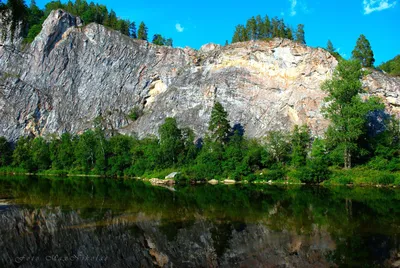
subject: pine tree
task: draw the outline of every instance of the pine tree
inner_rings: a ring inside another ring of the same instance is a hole
[[[136,39],[137,37],[136,29],[136,25],[135,22],[131,22],[129,26],[129,37],[134,38],[132,39]]]
[[[142,40],[146,40],[147,42],[148,38],[148,29],[144,23],[145,22],[141,22],[139,26],[138,33],[138,39]]]
[[[293,40],[293,31],[289,26],[286,30],[286,38],[290,40]]]
[[[369,42],[364,35],[361,34],[357,41],[356,45],[352,53],[353,58],[361,62],[362,66],[365,67],[373,67],[374,61],[375,63],[374,55]]]
[[[163,43],[164,41],[164,46],[174,47],[173,46],[173,40],[174,39],[170,38],[165,39],[164,37]]]
[[[263,21],[260,15],[257,15],[255,20],[256,22],[256,39],[259,40],[265,37],[265,26]]]
[[[326,50],[331,53],[331,54],[335,52],[336,49],[334,48],[332,42],[329,40],[328,39]]]
[[[162,46],[164,45],[164,39],[160,34],[156,34],[153,36],[152,43],[154,44]]]
[[[246,26],[246,32],[247,30],[249,40],[256,40],[257,38],[257,26],[256,19],[253,17],[252,17],[247,21]]]
[[[212,109],[211,116],[209,124],[209,129],[212,141],[213,141],[220,144],[225,144],[227,141],[230,131],[230,126],[229,122],[227,118],[227,113],[221,104],[222,103],[216,102],[213,107]]]
[[[275,18],[272,18],[271,23],[271,38],[274,38],[279,36],[279,19],[277,17],[273,17]]]
[[[302,44],[306,44],[305,37],[304,26],[303,24],[299,24],[297,27],[296,36],[296,40],[297,42]]]
[[[271,22],[268,16],[269,15],[266,15],[264,21],[265,36],[262,38],[270,38],[272,33],[271,26]]]
[[[20,22],[22,22],[22,24],[26,24],[27,23],[28,15],[28,9],[26,5],[24,0],[8,0],[6,5],[9,10],[10,10],[11,14],[7,20],[5,24],[10,25],[11,35],[10,37],[12,41],[14,38],[15,32]]]

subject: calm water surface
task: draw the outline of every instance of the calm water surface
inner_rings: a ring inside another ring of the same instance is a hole
[[[178,187],[174,190],[150,186],[140,181],[82,178],[4,177],[0,178],[0,267],[393,267],[400,266],[400,189],[356,188],[339,187],[335,188],[316,187],[240,186],[211,185]]]

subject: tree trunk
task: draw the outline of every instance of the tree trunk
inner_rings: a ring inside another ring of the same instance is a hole
[[[344,150],[344,165],[345,169],[350,169],[352,164],[351,161],[351,156],[352,156],[350,151],[347,146],[346,146]]]

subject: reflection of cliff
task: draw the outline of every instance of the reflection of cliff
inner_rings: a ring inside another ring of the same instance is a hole
[[[58,208],[31,209],[14,207],[0,214],[0,245],[2,250],[0,266],[16,267],[24,263],[25,267],[146,267],[153,266],[176,267],[235,267],[239,266],[252,267],[268,267],[272,266],[293,267],[324,267],[329,265],[324,255],[335,247],[334,243],[326,232],[316,230],[314,234],[308,237],[284,231],[280,232],[269,230],[264,224],[253,224],[217,223],[208,221],[200,217],[189,224],[183,223],[165,224],[153,217],[148,218],[145,214],[115,216],[109,211],[104,212],[100,220],[84,219],[79,211],[71,211],[65,212]],[[73,259],[66,261],[60,259],[67,256]],[[15,258],[25,256],[19,265],[20,260]],[[51,260],[46,260],[47,256],[53,256]]]
[[[177,187],[175,191],[150,186],[140,181],[128,180],[109,180],[86,178],[0,177],[0,267],[19,267],[18,263],[11,262],[17,257],[24,257],[27,265],[21,267],[76,267],[123,267],[153,266],[180,267],[239,267],[275,266],[290,267],[325,267],[333,263],[339,267],[376,267],[400,263],[400,219],[399,194],[398,190],[374,188],[325,187],[290,187],[238,185],[233,187],[215,186]],[[59,263],[45,261],[45,256],[73,256],[101,257],[102,261],[80,259]],[[36,257],[41,258],[27,261],[25,257]]]

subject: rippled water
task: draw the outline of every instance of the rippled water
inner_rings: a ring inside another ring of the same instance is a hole
[[[334,188],[294,186],[288,187],[239,185],[241,186],[211,185],[178,187],[174,190],[151,186],[139,181],[84,178],[60,178],[8,177],[2,176],[0,182],[0,267],[232,267],[392,267],[400,264],[400,190],[396,189],[338,187]]]

